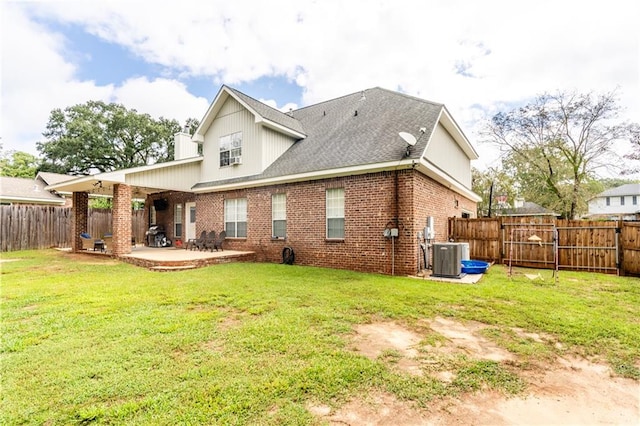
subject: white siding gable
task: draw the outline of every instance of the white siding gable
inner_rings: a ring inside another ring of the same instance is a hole
[[[456,141],[442,125],[438,123],[425,152],[425,158],[446,173],[467,187],[471,188],[471,172],[470,159],[460,147]]]
[[[296,141],[292,138],[265,127],[256,122],[256,117],[234,98],[230,96],[226,100],[204,135],[202,171],[202,181],[211,181],[260,174]],[[220,167],[220,138],[237,132],[242,132],[242,164]]]

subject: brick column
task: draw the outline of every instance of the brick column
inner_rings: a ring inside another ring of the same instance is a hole
[[[71,239],[72,243],[72,251],[77,252],[82,251],[83,246],[80,234],[84,232],[88,232],[88,193],[84,192],[73,192],[72,197],[73,206],[72,207],[72,212],[71,231],[72,235]]]
[[[113,254],[116,256],[131,253],[132,203],[131,186],[123,184],[114,184],[112,220],[113,240]]]

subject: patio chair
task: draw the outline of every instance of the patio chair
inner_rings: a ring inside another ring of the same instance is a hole
[[[206,239],[207,232],[206,231],[202,231],[199,238],[189,239],[185,245],[184,244],[185,249],[189,249],[194,250],[192,249],[197,248],[197,244],[202,241]]]
[[[112,234],[105,234],[103,237],[104,247],[105,251],[113,251],[113,238]]]
[[[209,244],[209,241],[213,239],[215,242],[216,236],[216,231],[212,231],[207,234],[205,232],[204,238],[196,242],[196,247],[199,251],[208,249],[207,248],[207,244]]]
[[[226,238],[226,231],[222,230],[224,231],[221,231],[216,240],[214,244],[214,247],[217,252],[219,248],[222,252],[223,250],[223,243]]]
[[[204,245],[204,249],[206,250],[210,249],[212,252],[215,247],[216,236],[216,232],[215,231],[211,231],[208,235],[205,241]]]
[[[87,250],[94,249],[94,239],[92,239],[88,233],[81,233],[80,235],[82,243],[82,250]]]

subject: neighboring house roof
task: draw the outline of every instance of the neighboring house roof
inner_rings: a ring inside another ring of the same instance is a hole
[[[225,88],[257,111],[274,113],[277,118],[287,117],[287,126],[295,127],[291,120],[295,119],[306,136],[297,142],[260,174],[229,179],[197,183],[194,190],[240,182],[314,173],[328,170],[386,163],[419,162],[422,158],[432,134],[439,122],[445,123],[461,148],[471,159],[477,159],[478,155],[443,105],[381,88],[372,88],[303,108],[278,116],[273,109],[233,89]],[[405,156],[407,144],[397,135],[401,131],[411,131],[417,135],[420,127],[425,128],[425,133],[411,149],[409,156]]]
[[[63,205],[65,202],[64,198],[50,192],[45,189],[46,184],[42,181],[28,178],[6,177],[0,177],[0,202],[5,203],[43,204],[56,205]]]
[[[543,207],[538,204],[533,202],[529,202],[525,201],[521,207],[499,209],[496,215],[501,216],[560,216],[560,215],[548,209]]]
[[[40,179],[47,185],[51,185],[71,180],[77,178],[78,176],[69,175],[50,172],[38,172],[36,179]]]
[[[633,183],[631,184],[627,184],[606,190],[598,194],[597,197],[604,197],[634,195],[640,195],[640,183]]]

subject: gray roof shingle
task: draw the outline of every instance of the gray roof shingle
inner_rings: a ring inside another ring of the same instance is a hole
[[[12,199],[35,200],[46,203],[57,203],[64,202],[63,198],[44,189],[45,185],[43,181],[26,178],[8,177],[1,176],[0,179],[0,197],[4,198],[8,197]]]
[[[637,195],[640,195],[640,183],[633,183],[631,184],[627,184],[606,190],[597,195],[600,197],[615,196]]]
[[[443,104],[435,103],[389,90],[376,87],[292,111],[291,116],[284,115],[299,122],[306,136],[293,145],[261,174],[247,177],[200,183],[193,188],[201,188],[221,184],[226,184],[348,167],[420,158],[443,109]],[[417,137],[421,127],[426,128],[426,133],[411,150],[409,157],[405,157],[406,144],[397,133],[403,131],[411,133]],[[237,95],[254,102],[250,106],[260,113],[264,113],[255,103],[262,104],[234,90]]]
[[[284,113],[261,102],[237,90],[227,86],[224,86],[228,89],[249,106],[264,118],[300,133],[305,133],[302,124],[297,120],[289,115]]]

